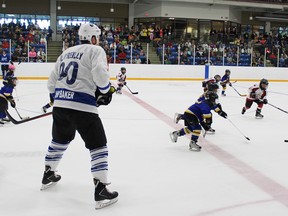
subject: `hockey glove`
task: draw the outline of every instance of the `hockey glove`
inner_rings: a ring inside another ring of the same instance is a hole
[[[97,89],[95,93],[96,101],[96,107],[98,107],[102,105],[107,105],[111,102],[113,93],[117,91],[116,90],[114,86],[110,86],[110,87],[109,91],[105,94],[101,93],[99,89]]]
[[[267,104],[268,102],[267,98],[266,100],[265,98],[263,101],[264,104]]]
[[[122,84],[126,85],[126,81]]]
[[[15,103],[14,99],[10,99],[12,100],[9,100],[11,107],[14,108],[16,107],[16,103]]]
[[[229,82],[229,86],[232,87],[232,83]]]
[[[211,128],[210,125],[209,125],[206,123],[202,121],[201,123],[200,123],[202,127],[203,127],[205,131],[207,131]]]
[[[14,97],[10,95],[5,97],[7,98],[7,99],[10,103],[11,107],[15,108],[16,106],[16,104],[13,98]]]
[[[221,117],[226,118],[227,118],[227,113],[222,110],[218,113]]]

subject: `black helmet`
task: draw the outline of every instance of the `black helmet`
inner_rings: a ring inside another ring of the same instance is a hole
[[[7,79],[7,85],[13,87],[15,87],[17,84],[17,77],[8,76],[6,79]]]
[[[221,80],[221,76],[217,74],[217,75],[214,76],[214,79],[217,81],[215,82],[219,82]]]
[[[126,68],[125,67],[121,67],[120,71],[123,73],[123,72],[126,73]]]
[[[228,69],[226,69],[225,72],[226,75],[228,73],[231,74],[231,71]]]
[[[212,91],[208,91],[206,94],[206,100],[212,104],[213,105],[215,105],[216,101],[217,98],[218,100],[218,96],[216,92]]]
[[[214,91],[218,89],[219,89],[219,88],[218,84],[214,83],[208,83],[208,91]]]
[[[264,78],[260,80],[260,84],[259,85],[260,89],[265,90],[266,90],[268,85],[269,85],[269,83],[267,79]],[[262,84],[266,85],[266,87],[262,87]]]

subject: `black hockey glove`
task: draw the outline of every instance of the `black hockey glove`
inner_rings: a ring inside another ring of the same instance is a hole
[[[232,87],[232,83],[230,82],[229,81],[229,86]]]
[[[107,105],[111,102],[113,93],[117,91],[116,90],[114,86],[110,86],[110,87],[109,91],[105,94],[101,93],[99,89],[97,87],[96,93],[95,91],[96,103],[96,107],[98,107],[102,105]]]
[[[267,104],[268,102],[267,98],[266,100],[265,98],[263,101],[264,104]]]
[[[124,81],[124,85],[128,84],[126,83],[128,82]]]
[[[210,125],[209,125],[206,123],[202,121],[201,123],[200,123],[202,127],[203,127],[205,131],[207,131],[211,128]]]
[[[16,107],[16,103],[15,103],[14,99],[10,99],[12,100],[9,100],[11,107],[14,108]]]
[[[16,106],[16,104],[14,100],[13,96],[9,95],[11,96],[6,96],[7,99],[10,103],[11,107],[15,108]]]
[[[227,118],[227,113],[222,110],[218,113],[221,117],[226,118]]]

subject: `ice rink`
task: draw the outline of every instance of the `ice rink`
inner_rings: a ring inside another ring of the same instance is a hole
[[[53,188],[40,192],[41,181],[44,168],[44,156],[51,139],[51,116],[18,125],[8,124],[0,128],[1,141],[0,156],[0,216],[11,216],[89,216],[93,215],[110,216],[239,216],[288,216],[288,174],[287,170],[288,158],[288,144],[283,141],[288,138],[287,129],[288,114],[267,104],[263,109],[264,119],[255,119],[256,104],[242,116],[241,110],[245,102],[245,97],[241,97],[230,87],[226,88],[227,97],[220,97],[220,102],[230,121],[219,116],[213,112],[215,134],[207,134],[205,138],[201,137],[198,142],[202,147],[202,152],[190,152],[188,146],[190,137],[180,137],[177,143],[172,143],[169,137],[169,132],[182,127],[183,122],[177,125],[173,123],[174,112],[183,112],[202,94],[201,81],[128,81],[128,86],[134,91],[138,91],[139,95],[133,95],[125,88],[122,95],[114,95],[111,105],[99,107],[99,113],[103,122],[108,140],[109,156],[109,178],[111,182],[109,189],[119,191],[119,201],[112,206],[99,210],[94,210],[94,188],[90,171],[90,156],[78,134],[66,152],[57,170],[63,179]],[[41,113],[41,107],[49,101],[46,81],[27,81],[20,80],[14,95],[20,115],[32,117]],[[282,109],[288,110],[288,83],[273,83],[268,84],[268,102]],[[238,82],[233,85],[239,92],[246,94],[248,89],[254,82]],[[19,119],[14,109],[9,107],[10,114]],[[250,137],[250,141],[246,140],[244,136]]]

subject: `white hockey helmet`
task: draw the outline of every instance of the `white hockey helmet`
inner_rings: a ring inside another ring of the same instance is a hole
[[[94,35],[98,41],[99,39],[100,34],[101,36],[101,31],[98,27],[97,25],[93,24],[81,24],[80,28],[79,29],[79,33],[78,31],[80,41],[89,41],[90,43],[92,42],[91,40]]]

